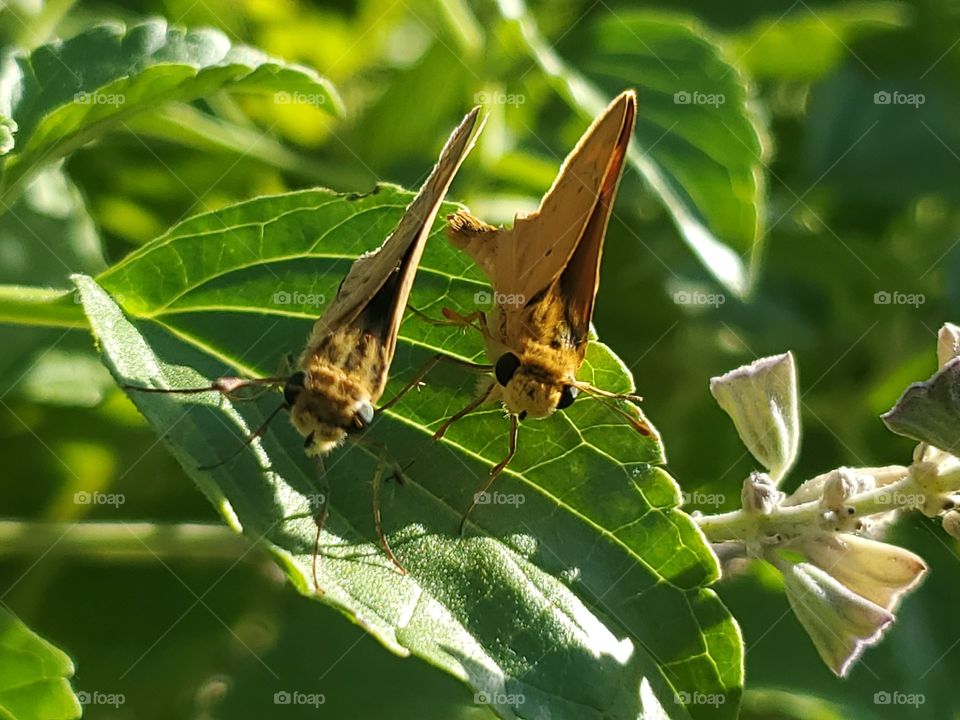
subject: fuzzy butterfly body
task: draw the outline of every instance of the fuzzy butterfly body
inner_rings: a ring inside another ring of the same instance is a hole
[[[353,264],[331,305],[317,321],[299,361],[300,370],[289,378],[283,391],[290,408],[291,421],[304,438],[307,454],[315,456],[325,455],[342,442],[349,433],[364,429],[374,420],[374,406],[383,394],[396,347],[398,331],[421,256],[434,219],[456,172],[472,146],[471,139],[480,109],[475,107],[453,132],[431,174],[405,212],[398,226],[379,248],[358,258]]]
[[[571,404],[584,385],[575,379],[587,349],[605,234],[635,121],[636,99],[634,92],[621,93],[594,122],[565,161],[555,181],[535,213],[517,217],[511,229],[501,229],[485,224],[462,211],[450,217],[450,240],[474,259],[491,279],[496,307],[482,325],[489,360],[495,364],[496,385],[491,389],[490,398],[502,401],[508,412],[521,418],[543,418]]]

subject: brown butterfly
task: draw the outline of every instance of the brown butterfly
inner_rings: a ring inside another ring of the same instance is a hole
[[[464,515],[463,522],[497,476],[508,464],[516,452],[519,421],[529,418],[544,418],[571,405],[581,391],[596,398],[640,400],[637,396],[609,393],[576,379],[587,349],[605,234],[635,122],[636,94],[629,90],[616,98],[588,129],[563,164],[554,183],[533,214],[517,216],[512,229],[493,228],[462,211],[448,217],[451,243],[463,250],[484,270],[492,284],[494,307],[489,317],[481,310],[464,317],[446,308],[443,313],[452,323],[474,326],[483,336],[491,365],[459,364],[479,372],[492,372],[494,378],[470,404],[444,422],[433,437],[438,440],[452,424],[487,401],[500,401],[511,419],[508,456],[496,466]],[[638,432],[650,436],[651,430],[642,419],[612,404],[611,408],[629,420]],[[414,386],[435,363],[449,357],[436,355],[404,390]]]
[[[264,432],[271,419],[282,409],[288,409],[293,425],[305,439],[306,454],[319,460],[348,439],[360,442],[358,435],[375,420],[375,406],[384,392],[396,347],[399,327],[427,239],[443,199],[459,167],[475,142],[474,128],[478,125],[479,107],[467,114],[448,140],[433,171],[408,207],[395,230],[380,247],[354,261],[334,300],[318,320],[297,363],[298,369],[289,376],[253,379],[220,378],[207,387],[182,389],[131,388],[147,392],[182,393],[218,392],[240,400],[239,391],[249,387],[283,387],[283,402],[247,440],[247,445]],[[378,494],[385,457],[382,452],[373,483],[373,512],[378,537],[387,556],[403,571],[382,530]],[[324,499],[322,515],[318,518],[317,544],[326,510]],[[314,554],[314,581],[317,585],[316,570],[317,545]]]

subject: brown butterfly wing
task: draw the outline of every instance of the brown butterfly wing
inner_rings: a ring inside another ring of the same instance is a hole
[[[311,353],[326,348],[333,350],[332,355],[351,373],[367,373],[362,380],[369,386],[371,398],[376,399],[382,394],[395,351],[398,331],[420,259],[431,228],[443,199],[459,167],[473,145],[471,138],[479,116],[478,106],[467,114],[448,139],[432,172],[406,210],[398,226],[379,248],[358,258],[352,265],[333,302],[316,323],[306,352]],[[358,352],[358,339],[364,347]]]
[[[619,95],[593,123],[566,159],[554,183],[534,213],[517,217],[513,228],[506,230],[495,229],[463,214],[451,218],[451,237],[455,245],[465,250],[487,273],[500,298],[523,299],[500,308],[504,316],[499,339],[516,348],[526,338],[547,344],[576,347],[581,360],[585,350],[598,282],[600,261],[605,234],[635,122],[636,96],[632,90]]]

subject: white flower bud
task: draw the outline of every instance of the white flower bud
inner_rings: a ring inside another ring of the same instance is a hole
[[[851,591],[819,567],[808,563],[793,564],[783,561],[777,563],[784,575],[786,594],[792,609],[811,639],[824,662],[839,676],[843,677],[865,649],[879,641],[883,631],[894,619],[894,614],[875,603]]]
[[[942,522],[944,530],[954,538],[960,539],[960,511],[952,510],[944,514]]]
[[[809,561],[825,571],[851,591],[892,612],[896,609],[902,596],[917,586],[923,578],[927,570],[926,564],[919,556],[898,546],[844,533],[819,533],[806,536],[799,542],[799,548]]]
[[[745,512],[766,515],[770,515],[783,499],[784,494],[776,489],[775,485],[769,476],[764,473],[754,472],[744,481],[741,495],[742,507]]]
[[[938,334],[938,344],[937,349],[938,355],[939,367],[943,367],[952,359],[960,354],[960,327],[951,323],[946,323],[940,330]]]
[[[763,358],[718,377],[712,378],[710,384],[711,392],[720,406],[731,418],[745,446],[769,473],[775,484],[779,484],[796,459],[800,439],[796,369],[792,353]]]

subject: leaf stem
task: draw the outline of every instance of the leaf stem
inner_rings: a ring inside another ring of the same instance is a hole
[[[93,522],[47,523],[9,519],[0,521],[0,558],[11,556],[37,556],[44,554],[82,556],[108,560],[139,560],[160,557],[183,557],[206,559],[238,560],[249,552],[250,542],[221,524],[205,523],[162,524],[145,522]]]
[[[68,328],[86,328],[88,324],[81,305],[75,302],[72,291],[27,286],[9,285],[0,285],[0,323],[36,326]]]
[[[745,542],[782,535],[788,537],[803,533],[814,527],[826,528],[832,523],[826,516],[828,510],[817,499],[794,505],[779,504],[768,514],[755,513],[739,510],[711,515],[693,515],[695,520],[710,542],[740,541]],[[898,510],[910,510],[922,508],[928,495],[939,495],[960,491],[960,462],[944,467],[935,477],[928,477],[918,470],[918,465],[913,465],[903,477],[890,483],[851,496],[844,501],[844,507],[853,510],[850,517],[863,518]]]

